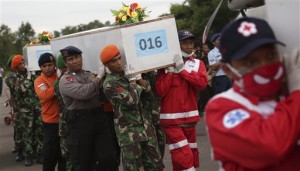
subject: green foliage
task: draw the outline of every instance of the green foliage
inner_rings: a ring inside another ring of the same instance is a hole
[[[16,39],[14,44],[16,49],[16,53],[18,54],[22,54],[22,50],[25,45],[27,44],[34,38],[35,32],[32,27],[30,23],[27,22],[25,23],[22,22],[20,27],[19,27],[17,32],[14,33]]]
[[[14,40],[15,39],[13,33],[12,35],[11,29],[7,26],[3,24],[0,27],[0,66],[2,67],[6,67],[6,64],[7,60],[12,53],[14,53],[15,49],[15,48],[12,44],[12,43]]]
[[[106,26],[109,26],[110,24],[110,22],[108,21],[104,22],[106,23],[104,24],[98,20],[95,20],[87,24],[81,24],[77,26],[66,26],[65,28],[61,29],[61,35],[66,35],[78,32],[94,29],[99,28]]]
[[[175,16],[176,20],[177,29],[180,30],[186,29],[191,31],[195,35],[199,41],[202,39],[202,35],[205,27],[210,17],[213,13],[215,9],[219,4],[220,0],[187,0],[182,4],[172,4],[171,7],[170,12]],[[212,25],[210,32],[209,37],[216,32],[220,32],[225,25],[231,20],[237,16],[237,12],[233,12],[228,9],[227,5],[227,1],[224,1]]]

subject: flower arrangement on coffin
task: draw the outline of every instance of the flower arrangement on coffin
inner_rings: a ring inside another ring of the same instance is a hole
[[[122,8],[117,11],[118,10],[111,10],[112,13],[115,17],[115,21],[114,25],[118,25],[134,23],[142,21],[147,17],[149,17],[149,15],[148,14],[152,11],[147,11],[146,8],[142,8],[138,3],[133,3],[129,5],[122,3]]]
[[[49,41],[55,37],[49,32],[45,31],[44,31],[37,36],[39,37],[34,38],[29,44],[29,45],[42,44],[49,44]]]

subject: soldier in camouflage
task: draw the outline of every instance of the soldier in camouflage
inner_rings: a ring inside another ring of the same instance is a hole
[[[74,170],[72,163],[69,157],[69,151],[67,147],[66,140],[66,138],[68,134],[67,130],[66,115],[65,117],[66,112],[64,112],[65,106],[61,95],[59,89],[59,83],[61,78],[67,70],[67,68],[64,63],[63,60],[63,56],[61,55],[60,54],[57,58],[56,63],[57,67],[59,70],[61,74],[58,78],[56,82],[55,81],[55,86],[54,90],[57,98],[59,102],[60,109],[59,120],[59,130],[60,142],[61,154],[66,160],[66,171],[70,171]]]
[[[124,67],[119,50],[115,45],[108,45],[101,52],[100,57],[102,62],[111,72],[106,78],[103,84],[104,93],[110,101],[113,106],[115,114],[114,118],[116,135],[121,149],[123,165],[125,171],[140,171],[138,170],[158,171],[163,170],[163,165],[161,156],[158,148],[158,144],[155,129],[152,123],[152,115],[150,111],[144,110],[145,100],[140,97],[142,93],[151,93],[151,88],[150,84],[141,78],[141,74],[135,74],[133,67],[128,67],[124,72]]]
[[[6,77],[5,82],[8,87],[10,92],[10,97],[9,102],[11,109],[12,107],[13,114],[13,118],[14,124],[13,122],[14,132],[14,137],[13,135],[14,143],[14,147],[12,150],[13,153],[17,153],[16,160],[18,162],[23,160],[24,159],[23,155],[22,150],[23,143],[22,138],[23,133],[21,132],[23,131],[19,113],[15,105],[15,101],[14,82],[15,78],[14,77],[13,70],[10,71],[13,71],[9,73]],[[7,62],[7,66],[10,68],[11,68],[11,64],[12,58],[16,55],[11,55]]]
[[[25,64],[21,55],[15,55],[12,59],[11,67],[15,70],[12,75],[13,78],[10,83],[13,87],[12,91],[15,96],[14,99],[14,103],[16,107],[16,111],[18,119],[16,120],[18,121],[17,125],[21,125],[20,129],[22,129],[22,140],[24,145],[23,148],[23,154],[25,158],[25,166],[31,166],[33,163],[33,156],[35,152],[37,155],[37,163],[42,163],[42,140],[43,142],[42,124],[40,112],[41,110],[39,101],[35,93],[34,88],[34,81],[36,77],[35,75],[27,71]]]
[[[157,139],[159,146],[158,146],[163,160],[165,150],[166,140],[166,136],[164,131],[160,124],[160,98],[156,95],[154,91],[155,89],[155,80],[157,73],[154,71],[151,72],[145,73],[142,74],[142,78],[145,80],[149,81],[149,82],[151,86],[151,92],[147,93],[142,92],[141,97],[141,99],[145,99],[145,104],[143,105],[143,109],[148,111],[146,112],[148,113],[152,113],[152,122],[155,128]]]

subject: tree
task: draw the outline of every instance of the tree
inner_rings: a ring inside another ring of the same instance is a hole
[[[0,66],[6,66],[6,61],[8,60],[9,56],[13,54],[14,52],[14,46],[12,44],[13,40],[14,42],[14,37],[12,33],[11,34],[11,29],[6,25],[2,24],[0,27]]]
[[[187,29],[191,31],[197,38],[199,40],[201,40],[204,29],[210,17],[221,0],[187,0],[181,4],[172,4],[170,10],[171,14],[175,15],[177,28],[178,30]],[[209,36],[217,32],[220,32],[225,25],[231,20],[237,16],[237,12],[230,11],[227,6],[226,0],[224,1],[212,25]]]
[[[32,27],[30,23],[27,22],[25,23],[22,22],[21,25],[18,30],[14,35],[15,35],[15,41],[14,43],[16,48],[16,52],[22,54],[22,51],[23,47],[27,44],[34,38],[35,32]]]
[[[77,26],[68,26],[61,30],[61,34],[64,35],[66,35],[78,32],[94,29],[99,28],[106,26],[109,26],[110,24],[110,22],[108,21],[104,22],[106,23],[104,24],[98,20],[93,20],[95,21],[90,22],[87,24],[80,24]]]
[[[62,34],[60,32],[55,30],[54,32],[54,36],[55,38],[60,36]]]

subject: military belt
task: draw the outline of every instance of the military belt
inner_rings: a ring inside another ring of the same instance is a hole
[[[101,110],[100,106],[99,108],[86,109],[72,110],[70,111],[74,111],[71,113],[76,113],[85,115],[94,114],[98,114],[96,113],[101,111]]]
[[[81,119],[86,117],[89,116],[93,115],[98,114],[100,113],[102,109],[99,107],[100,108],[85,109],[71,110],[67,110],[66,115],[66,120],[68,123],[72,123],[76,122]]]

